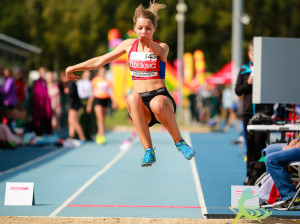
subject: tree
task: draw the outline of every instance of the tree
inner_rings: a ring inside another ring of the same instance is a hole
[[[107,34],[111,28],[118,28],[123,36],[128,30],[133,28],[132,19],[135,9],[140,3],[147,7],[149,6],[149,0],[142,0],[138,3],[134,0],[126,0],[117,2],[109,0],[66,0],[62,1],[58,0],[18,0],[12,1],[2,0],[0,11],[0,32],[44,49],[39,63],[53,69],[63,69],[67,66],[107,52],[108,47]],[[185,51],[190,53],[200,48],[205,53],[206,67],[208,71],[214,72],[231,60],[231,41],[232,1],[222,0],[202,0],[200,1],[185,1],[188,7],[185,24]],[[251,18],[250,24],[244,27],[244,50],[246,51],[249,40],[256,36],[289,37],[300,37],[300,2],[296,0],[282,1],[262,0],[253,0],[244,2],[244,10]],[[159,12],[160,19],[157,31],[154,37],[159,40],[168,44],[170,48],[169,60],[173,61],[177,56],[177,23],[175,19],[177,1],[171,0],[156,0],[168,7]],[[245,53],[245,60],[248,60]]]

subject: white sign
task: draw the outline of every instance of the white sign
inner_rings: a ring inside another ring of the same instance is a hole
[[[231,186],[231,207],[234,208],[240,208],[240,209],[244,207],[259,207],[259,197],[258,195],[259,191],[259,187],[257,186],[247,186],[243,185],[239,186],[240,185],[234,185],[236,186]]]
[[[34,194],[33,190],[34,186],[34,183],[30,182],[7,182],[6,185],[5,198],[4,205],[34,205]]]

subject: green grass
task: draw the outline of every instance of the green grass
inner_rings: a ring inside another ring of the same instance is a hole
[[[111,116],[109,115],[107,115],[105,122],[105,126],[108,128],[113,128],[117,126],[128,126],[128,127],[133,125],[134,124],[130,123],[127,121],[129,116],[127,110],[115,110]]]
[[[113,129],[117,127],[117,126],[126,127],[133,127],[133,123],[132,122],[128,122],[128,120],[131,121],[129,118],[128,112],[125,108],[124,110],[115,110],[111,116],[108,114],[105,120],[105,127],[108,129]],[[210,128],[206,125],[195,123],[187,125],[185,124],[180,123],[182,122],[177,121],[179,128],[183,130],[187,130],[197,132],[206,132],[210,131]],[[155,125],[154,127],[160,127],[159,125]]]

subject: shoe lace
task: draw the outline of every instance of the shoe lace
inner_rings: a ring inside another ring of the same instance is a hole
[[[182,152],[186,151],[187,147],[187,145],[183,139],[182,141],[178,142],[175,144],[178,150]]]
[[[177,146],[178,150],[184,153],[189,153],[193,150],[192,149],[188,144],[186,144],[184,140],[183,141],[176,143],[176,148]]]
[[[145,154],[144,158],[147,159],[152,156],[155,156],[153,155],[155,148],[156,147],[152,148],[145,148]]]
[[[155,149],[155,147],[151,148],[145,148],[146,153],[147,152],[150,151],[154,151]]]

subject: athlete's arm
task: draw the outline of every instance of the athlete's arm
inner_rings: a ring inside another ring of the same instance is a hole
[[[96,57],[83,62],[72,66],[69,66],[66,70],[66,77],[71,80],[76,80],[80,77],[73,74],[73,72],[77,71],[92,70],[97,69],[125,54],[132,45],[134,41],[134,39],[127,39],[120,43],[116,48],[116,49],[101,56]]]
[[[160,58],[160,60],[164,61],[165,62],[167,61],[168,51],[169,53],[169,48],[167,44],[163,43],[159,43],[155,42],[146,36],[141,36],[141,42],[143,43],[151,49],[154,54]]]

